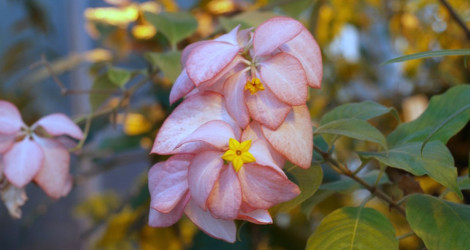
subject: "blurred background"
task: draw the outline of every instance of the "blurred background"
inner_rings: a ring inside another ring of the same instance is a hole
[[[168,96],[172,84],[181,69],[179,62],[180,51],[191,42],[213,38],[228,31],[239,23],[244,27],[256,26],[273,16],[284,15],[298,19],[311,31],[322,49],[324,67],[323,86],[321,90],[310,90],[309,104],[313,121],[317,124],[323,113],[343,103],[370,100],[397,108],[403,121],[409,121],[417,117],[426,107],[430,97],[456,85],[469,83],[469,70],[463,57],[444,57],[394,64],[380,65],[386,60],[403,55],[432,50],[469,48],[470,1],[464,0],[416,0],[412,1],[390,0],[163,0],[137,1],[127,0],[0,0],[0,98],[15,103],[20,109],[26,123],[30,124],[43,115],[55,112],[68,113],[83,128],[89,120],[91,125],[87,142],[72,164],[75,186],[68,196],[56,201],[50,199],[33,183],[27,187],[28,200],[21,219],[12,219],[4,206],[0,205],[0,249],[290,249],[303,249],[308,237],[326,214],[347,204],[358,205],[367,192],[356,187],[346,190],[321,190],[300,206],[290,211],[273,212],[274,224],[266,226],[243,224],[240,231],[240,242],[228,244],[209,238],[185,218],[171,228],[156,229],[146,226],[149,200],[146,176],[150,165],[166,158],[148,154],[159,127],[174,107],[169,105]],[[386,187],[392,193],[401,190],[432,193],[443,189],[440,185],[425,177],[416,178],[399,172],[389,172]],[[448,143],[462,176],[467,170],[470,147],[470,129],[468,125]],[[338,158],[352,166],[360,164],[359,158],[350,152],[352,148],[369,148],[367,144],[357,145],[355,141],[344,139],[337,144]],[[393,219],[398,235],[409,231],[400,218],[377,200],[374,206]],[[386,116],[372,121],[385,135],[398,124],[393,117]],[[400,241],[402,249],[416,249],[422,245],[415,237]],[[340,177],[330,170],[324,169],[324,182],[338,181]],[[177,27],[177,34],[169,32],[172,27]],[[93,111],[93,120],[85,119]],[[470,201],[466,192],[466,204]]]

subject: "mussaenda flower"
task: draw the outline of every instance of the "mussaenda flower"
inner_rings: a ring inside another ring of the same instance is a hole
[[[182,62],[185,68],[173,87],[170,101],[172,102],[188,94],[195,87],[204,89],[215,84],[223,84],[223,94],[226,100],[228,111],[243,128],[247,126],[251,118],[271,129],[277,129],[289,113],[292,106],[304,105],[307,98],[308,86],[319,88],[321,84],[322,70],[322,64],[321,53],[317,43],[309,32],[301,23],[293,19],[285,17],[275,17],[260,25],[250,37],[247,30],[238,31],[238,27],[227,34],[220,40],[206,41],[191,45],[184,51]]]
[[[28,126],[24,123],[18,110],[13,104],[5,101],[0,101],[0,154],[3,155],[4,174],[7,180],[16,187],[21,188],[33,180],[45,191],[48,196],[56,199],[66,195],[70,190],[72,186],[72,177],[69,173],[70,163],[70,155],[65,145],[59,140],[59,136],[66,135],[76,139],[83,139],[83,133],[77,125],[65,115],[56,113],[43,117],[31,126]]]

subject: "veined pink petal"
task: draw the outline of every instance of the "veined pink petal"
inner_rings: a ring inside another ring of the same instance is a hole
[[[183,139],[177,147],[179,147],[189,142],[194,142],[201,141],[212,145],[217,148],[222,148],[228,145],[229,138],[237,138],[233,131],[232,127],[224,121],[217,120],[213,120],[215,121],[210,121],[202,125],[191,134],[187,138]]]
[[[281,52],[263,62],[259,67],[262,82],[270,88],[270,89],[279,100],[290,105],[301,105],[306,104],[308,87],[307,84],[307,79],[301,63],[294,57],[284,52]]]
[[[313,136],[312,125],[309,112],[306,105],[294,106],[282,125],[276,130],[272,130],[266,127],[262,126],[263,134],[273,147],[291,162],[303,168],[307,168],[310,167],[311,163],[313,147]]]
[[[278,167],[279,166],[284,166],[285,162],[285,158],[273,148],[271,144],[267,141],[262,131],[261,132],[261,127],[259,123],[255,121],[252,121],[244,130],[242,135],[241,138],[242,141],[250,140],[254,141],[258,140],[262,140],[266,142],[267,146],[272,158]]]
[[[2,154],[6,152],[12,145],[15,139],[15,135],[6,135],[0,134],[0,154]]]
[[[240,47],[244,48],[249,44],[251,39],[252,39],[253,33],[254,28],[247,28],[249,29],[244,29],[239,31],[238,34],[238,43],[240,46]]]
[[[222,96],[218,94],[210,92],[206,92],[191,96],[184,100],[173,112],[166,120],[159,131],[152,149],[152,153],[163,154],[188,153],[197,149],[198,144],[184,145],[176,150],[175,147],[202,125],[209,121],[218,120],[225,121],[233,127],[236,135],[240,135],[240,129],[234,120],[230,116],[225,109]]]
[[[185,65],[187,60],[189,57],[189,56],[194,49],[205,43],[210,42],[211,41],[199,41],[190,44],[183,49],[181,57],[181,65]]]
[[[170,104],[172,104],[181,98],[187,95],[190,91],[194,89],[195,86],[193,82],[188,78],[187,74],[186,69],[183,69],[181,73],[178,77],[174,83],[170,92],[170,94],[169,98]]]
[[[281,166],[277,165],[273,158],[272,157],[268,147],[269,144],[266,141],[262,140],[257,140],[252,143],[252,144],[249,150],[250,153],[254,156],[256,160],[256,164],[269,167],[278,172],[282,175],[283,174],[284,174],[282,170],[282,164]]]
[[[238,177],[242,188],[243,196],[244,201],[254,208],[263,209],[267,209],[276,204],[287,201],[295,197],[300,193],[300,189],[285,176],[280,174],[271,168],[254,164],[247,164],[242,167],[238,173]]]
[[[242,200],[242,194],[240,184],[238,180],[236,172],[232,166],[225,166],[225,168],[221,171],[220,176],[216,182],[213,188],[207,201],[207,205],[213,216],[214,217],[219,219],[232,220],[236,218],[239,212]]]
[[[224,240],[231,243],[235,242],[236,236],[236,226],[233,220],[228,220],[216,219],[211,216],[210,212],[202,210],[196,203],[190,200],[185,209],[185,213],[191,221],[199,227],[203,231],[207,234],[215,238]]]
[[[14,134],[20,131],[21,127],[26,126],[22,120],[21,115],[16,107],[16,106],[9,102],[0,100],[0,134]]]
[[[268,20],[259,26],[255,31],[253,40],[254,56],[256,57],[266,55],[268,55],[280,46],[285,43],[297,36],[304,28],[301,23],[291,18],[285,17],[275,17]]]
[[[247,79],[247,73],[242,70],[234,74],[227,79],[224,85],[224,94],[226,106],[228,112],[238,123],[240,127],[244,128],[249,124],[250,119],[247,106],[245,100],[244,91],[244,87],[246,83]]]
[[[68,150],[60,143],[52,139],[34,137],[35,141],[39,144],[44,154],[44,164],[34,178],[35,182],[40,186],[49,197],[57,199],[69,193],[64,191],[70,191],[69,183],[70,157]]]
[[[272,224],[272,219],[268,211],[267,210],[259,209],[254,211],[245,213],[246,212],[240,211],[238,218],[239,219],[248,221],[252,223],[259,224]]]
[[[302,65],[307,77],[308,85],[314,88],[321,88],[322,73],[323,75],[322,66],[322,60],[321,51],[317,43],[311,34],[308,30],[304,28],[300,34],[280,47],[281,50],[288,53],[292,55],[298,59]]]
[[[169,213],[162,213],[154,209],[150,208],[149,215],[149,226],[154,227],[167,227],[172,225],[176,223],[181,217],[186,206],[190,199],[190,196],[188,192],[184,196]]]
[[[208,151],[197,154],[193,159],[189,167],[188,174],[188,183],[191,196],[195,203],[200,207],[205,210],[207,209],[207,200],[212,190],[217,179],[219,178],[220,172],[223,166],[223,161],[221,157],[223,153],[214,151]]]
[[[49,134],[54,136],[67,135],[71,137],[79,140],[83,138],[83,134],[81,130],[70,118],[63,114],[55,113],[56,114],[51,114],[44,117],[39,120],[33,125],[33,129],[38,126],[42,126]]]
[[[151,199],[151,208],[152,208],[162,213],[169,213],[178,203],[183,197],[188,190],[187,176],[189,164],[193,157],[190,155],[176,155],[171,157],[166,161],[157,163],[149,170],[148,177],[148,182]]]
[[[239,47],[225,42],[210,41],[195,48],[191,53],[185,65],[186,70],[189,77],[196,86],[198,86],[203,83],[217,78],[234,59],[239,51]]]
[[[267,86],[264,91],[259,91],[253,95],[250,94],[249,91],[245,91],[245,98],[248,110],[252,119],[253,119],[268,127],[272,129],[277,129],[282,123],[291,109],[291,106],[288,105],[278,100],[278,99],[269,89]]]
[[[231,44],[235,46],[238,46],[238,34],[240,26],[241,25],[237,25],[237,26],[230,31],[230,32],[220,36],[215,39],[214,40],[214,41],[225,42]]]
[[[29,183],[38,172],[43,165],[44,159],[44,154],[42,148],[34,141],[26,138],[21,141],[16,143],[11,147],[9,151],[5,153],[4,158],[4,173],[8,180],[17,187],[20,188],[24,187],[28,183]]]

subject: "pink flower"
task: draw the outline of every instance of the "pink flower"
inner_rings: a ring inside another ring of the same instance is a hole
[[[223,86],[211,87],[215,89],[220,89],[225,97],[227,109],[241,127],[245,128],[249,123],[251,118],[274,131],[279,127],[291,110],[292,106],[304,105],[307,98],[307,86],[319,88],[321,84],[322,72],[321,52],[315,40],[300,22],[286,17],[275,17],[258,26],[251,38],[247,30],[238,31],[238,27],[227,34],[212,41],[204,41],[188,46],[183,52],[182,62],[185,68],[173,87],[169,100],[173,102],[190,93],[195,86],[202,90],[219,83]]]
[[[82,139],[83,135],[79,127],[71,120],[63,114],[53,114],[43,117],[31,126],[25,125],[17,108],[11,103],[4,101],[0,101],[0,152],[3,156],[4,174],[10,183],[21,189],[33,179],[45,192],[49,196],[56,199],[66,195],[70,191],[72,184],[72,178],[69,172],[70,155],[67,149],[57,136],[66,135],[76,139]]]
[[[179,153],[196,153],[202,149],[206,150],[215,147],[204,141],[196,141],[182,145],[183,140],[190,136],[201,126],[210,121],[223,121],[230,125],[236,138],[241,138],[243,140],[251,139],[244,136],[249,132],[266,141],[266,145],[278,164],[282,167],[284,158],[297,165],[303,168],[308,168],[311,164],[313,145],[313,141],[312,126],[308,109],[306,105],[294,106],[288,114],[281,125],[275,130],[262,126],[257,122],[251,122],[244,131],[244,135],[241,135],[241,130],[235,120],[229,115],[222,95],[208,91],[203,93],[190,96],[181,103],[166,120],[159,131],[152,149],[152,153],[163,155],[169,155]]]

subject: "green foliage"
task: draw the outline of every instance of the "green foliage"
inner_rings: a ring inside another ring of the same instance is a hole
[[[386,138],[390,147],[397,145],[404,144],[408,142],[422,142],[438,128],[439,128],[432,137],[432,140],[438,140],[445,144],[454,135],[463,128],[470,119],[470,109],[467,109],[454,118],[444,123],[447,119],[463,107],[470,104],[470,85],[460,85],[449,89],[445,94],[434,96],[431,100],[428,107],[422,115],[417,119],[411,122],[402,124]]]
[[[341,119],[332,121],[322,125],[314,132],[317,134],[322,134],[341,135],[360,140],[363,140],[377,143],[385,149],[387,148],[387,144],[385,138],[381,132],[373,126],[366,121],[360,119],[354,118],[348,119]],[[331,145],[334,139],[326,138],[324,139]]]
[[[345,178],[340,180],[327,183],[320,186],[320,190],[326,190],[340,192],[351,192],[355,190],[359,189],[362,187],[360,184],[349,178]],[[363,176],[361,178],[370,185],[374,185],[376,181],[379,176],[380,171],[376,170],[372,170]],[[381,184],[385,183],[389,181],[387,176],[382,174],[379,184]]]
[[[182,69],[180,61],[181,55],[181,51],[171,51],[164,53],[157,53],[149,52],[145,54],[146,60],[150,62],[154,67],[158,67],[168,79],[172,82],[176,80],[180,73]]]
[[[381,213],[371,208],[357,207],[344,207],[334,211],[324,218],[312,236],[309,238],[306,249],[380,249],[384,250],[393,249],[398,249],[398,241],[395,237],[395,230],[389,220]]]
[[[417,194],[410,197],[407,202],[406,209],[406,217],[413,231],[421,238],[428,249],[470,249],[470,206],[450,202],[430,196]]]
[[[366,101],[359,103],[350,103],[339,106],[330,111],[323,116],[320,121],[321,125],[328,123],[332,121],[343,119],[349,119],[353,118],[363,120],[367,120],[389,113],[393,114],[396,119],[399,120],[399,116],[395,108],[391,107],[386,107],[382,105],[372,101]]]
[[[320,165],[315,165],[307,169],[303,169],[299,167],[293,167],[292,170],[288,170],[288,173],[292,175],[295,179],[302,193],[295,198],[287,202],[282,203],[270,209],[271,212],[280,211],[286,211],[291,209],[295,207],[303,202],[314,194],[318,189],[322,181],[323,177],[323,173],[322,169]]]
[[[105,73],[97,77],[93,83],[92,89],[90,95],[89,94],[89,99],[92,110],[96,110],[100,107],[102,103],[110,97],[113,91],[118,90],[118,86],[112,81],[109,78],[109,74]]]
[[[409,143],[391,148],[386,152],[364,152],[360,153],[361,156],[368,158],[372,157],[388,166],[404,170],[411,173],[416,176],[420,176],[426,174],[438,182],[447,187],[456,193],[462,198],[462,195],[456,181],[457,175],[457,170],[454,166],[454,161],[452,155],[444,144],[438,141],[432,141],[426,146],[421,155],[421,143],[417,142],[413,143]]]
[[[108,78],[112,83],[121,88],[123,88],[126,83],[130,80],[132,76],[132,72],[128,70],[115,67],[109,67],[107,72]]]
[[[189,13],[181,12],[174,13],[164,12],[157,14],[145,12],[145,16],[148,21],[153,25],[161,32],[162,32],[169,41],[173,48],[175,48],[176,44],[183,39],[188,37],[193,34],[196,30],[198,26],[197,20]]]
[[[267,20],[278,15],[272,12],[264,11],[252,11],[248,12],[244,12],[240,14],[230,18],[220,17],[219,19],[221,24],[226,31],[229,31],[236,27],[236,26],[240,24],[241,25],[240,29],[244,29],[252,27],[256,27],[258,26]]]
[[[470,50],[468,49],[457,49],[453,50],[447,50],[429,51],[412,54],[395,58],[387,61],[381,64],[388,64],[393,63],[402,62],[410,60],[426,58],[445,56],[455,56],[470,55]]]

